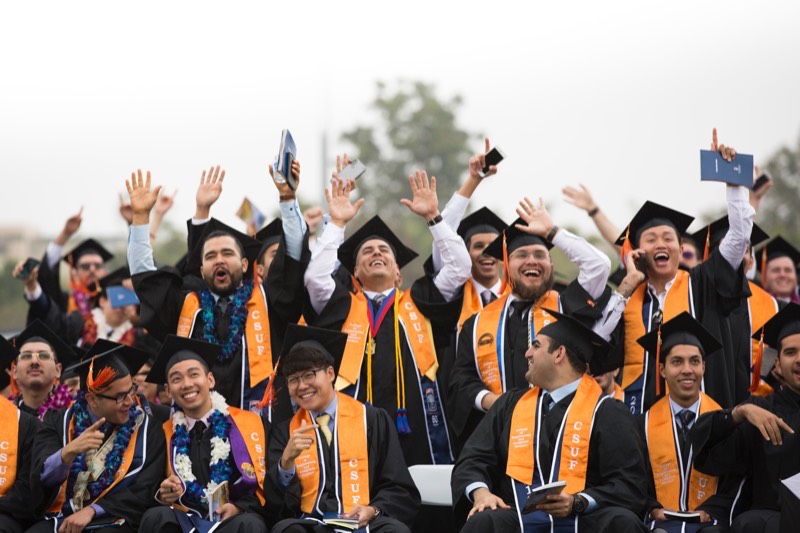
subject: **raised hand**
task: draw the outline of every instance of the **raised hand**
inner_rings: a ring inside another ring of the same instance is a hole
[[[149,223],[149,214],[156,202],[162,187],[160,185],[151,190],[151,172],[147,171],[145,180],[140,169],[136,173],[132,173],[130,181],[126,181],[126,186],[130,199],[131,206],[133,210],[133,218],[132,222],[135,226]]]
[[[341,156],[337,154],[336,159],[336,165],[335,169],[332,173],[332,180],[339,180],[339,173],[344,167],[348,165],[350,161],[346,152]]]
[[[349,197],[355,186],[354,180],[348,180],[346,183],[342,180],[332,180],[330,189],[326,188],[325,193],[328,208],[332,223],[342,228],[356,215],[365,201],[362,197],[352,204]]]
[[[196,207],[195,218],[201,220],[209,218],[210,208],[220,197],[225,176],[225,170],[220,168],[219,164],[215,167],[211,167],[207,172],[204,170],[201,175],[201,179],[196,192]]]
[[[21,280],[26,290],[30,293],[34,292],[39,284],[38,283],[38,278],[39,266],[35,266],[26,277]],[[16,264],[12,272],[12,277],[17,278],[21,272],[23,267],[27,261],[27,259],[23,259]]]
[[[133,210],[130,203],[126,202],[124,196],[121,194],[119,194],[119,212],[121,216],[125,221],[129,225],[131,225],[133,220]]]
[[[472,156],[469,161],[469,171],[471,179],[481,180],[485,178],[497,174],[497,168],[494,164],[489,167],[489,171],[485,174],[481,175],[483,168],[485,168],[485,154],[489,152],[491,148],[491,144],[487,136],[485,139],[485,149],[483,153]]]
[[[301,420],[301,427],[294,431],[291,436],[282,455],[280,462],[281,467],[285,470],[291,470],[294,466],[296,458],[305,450],[309,449],[314,442],[314,430],[319,427],[317,424],[308,424],[305,420]]]
[[[711,149],[713,151],[719,151],[721,155],[727,162],[731,162],[735,158],[736,150],[732,147],[718,144],[717,130],[713,127]]]
[[[299,186],[300,182],[300,164],[298,160],[292,160],[291,172],[295,179],[295,188],[293,191],[286,181],[280,183],[274,180],[274,169],[272,165],[269,165],[268,169],[271,177],[273,177],[273,182],[278,190],[280,195],[281,196],[294,197]]]
[[[107,420],[103,417],[90,426],[78,437],[69,442],[61,451],[61,456],[63,464],[71,464],[77,456],[91,450],[96,450],[100,448],[105,438],[104,434],[100,429]]]
[[[439,215],[438,202],[438,197],[436,191],[436,178],[432,176],[429,181],[426,172],[417,170],[414,175],[409,176],[409,181],[413,196],[411,200],[401,198],[400,202],[407,207],[414,213],[420,216],[429,222]]]
[[[523,219],[526,225],[518,224],[515,225],[517,229],[526,233],[542,237],[546,237],[552,229],[554,224],[544,205],[543,200],[539,197],[539,207],[537,208],[529,198],[525,197],[524,200],[519,202],[519,206],[516,210],[517,214]]]
[[[178,191],[177,188],[172,195],[168,195],[165,193],[159,196],[154,207],[154,213],[162,217],[173,207],[175,197]]]
[[[561,190],[565,197],[565,201],[589,213],[597,207],[588,189],[581,183],[578,188],[567,186]]]
[[[79,212],[71,216],[66,220],[61,232],[53,241],[57,244],[63,246],[71,236],[75,234],[80,229],[82,222],[82,217],[83,205],[79,211]]]
[[[314,233],[318,225],[322,220],[324,216],[324,213],[322,208],[318,206],[314,206],[307,209],[303,212],[303,216],[306,223],[308,227],[310,233]]]

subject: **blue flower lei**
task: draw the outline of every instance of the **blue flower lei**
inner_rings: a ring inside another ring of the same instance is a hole
[[[91,500],[96,499],[113,481],[129,443],[135,427],[136,419],[137,405],[135,402],[128,411],[128,420],[118,428],[111,451],[107,454],[103,472],[97,480],[89,482],[87,486]],[[92,424],[89,413],[87,403],[83,391],[79,391],[73,406],[73,415],[75,420],[73,440],[78,437]],[[87,469],[85,454],[80,454],[73,462],[70,468],[67,487],[67,496],[70,500],[74,495],[73,490],[78,475]],[[111,426],[107,421],[100,430],[104,432]]]
[[[229,437],[231,428],[226,416],[222,414],[219,410],[215,410],[209,418],[210,427],[212,431],[212,438],[217,437],[229,442]],[[186,486],[186,492],[184,497],[193,507],[204,507],[207,503],[204,488],[195,480],[183,480]],[[231,478],[232,468],[227,460],[221,460],[210,464],[210,481],[219,484]],[[189,457],[190,439],[187,425],[181,424],[174,428],[174,440],[177,454],[181,454]],[[176,404],[175,410],[182,410]]]
[[[208,342],[222,345],[222,351],[217,360],[222,363],[229,361],[240,347],[247,316],[247,304],[252,294],[254,283],[252,279],[248,279],[235,291],[231,304],[231,320],[226,339],[217,339],[217,318],[214,313],[216,302],[211,292],[207,289],[200,290],[198,294],[201,303],[203,327],[203,340]]]

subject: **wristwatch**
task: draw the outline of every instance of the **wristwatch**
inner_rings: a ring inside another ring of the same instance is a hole
[[[573,501],[572,510],[574,514],[579,515],[583,514],[586,510],[588,506],[587,500],[579,494],[575,494],[573,497]]]
[[[373,517],[373,519],[378,517],[381,516],[382,512],[381,508],[373,505],[374,506],[370,506],[374,509],[375,513]]]

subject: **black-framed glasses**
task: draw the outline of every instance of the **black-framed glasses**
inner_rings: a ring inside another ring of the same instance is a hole
[[[18,354],[18,360],[23,361],[29,361],[36,357],[40,361],[51,361],[54,357],[54,353],[51,351],[40,351],[36,352],[30,351],[25,351]]]
[[[316,378],[317,371],[325,370],[328,367],[323,367],[311,370],[303,373],[299,376],[294,376],[287,379],[287,385],[292,388],[298,387],[301,381],[305,384],[309,384],[313,383]]]
[[[76,266],[78,270],[84,271],[88,271],[92,269],[99,270],[103,268],[105,263],[101,262],[87,262],[85,263],[81,263]]]
[[[134,383],[130,390],[126,392],[120,393],[114,396],[110,396],[98,393],[95,393],[95,396],[103,398],[109,400],[114,400],[118,406],[124,403],[126,399],[130,398],[130,399],[134,400],[138,390],[138,385]]]

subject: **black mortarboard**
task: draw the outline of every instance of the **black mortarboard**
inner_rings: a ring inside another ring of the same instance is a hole
[[[763,339],[765,344],[777,350],[780,348],[780,343],[782,339],[788,336],[800,333],[800,304],[789,303],[769,320],[764,325],[764,326],[753,334],[752,338],[756,340],[760,339],[763,331]]]
[[[276,243],[280,242],[283,233],[282,220],[277,218],[264,227],[256,233],[255,238],[261,243],[261,247],[257,259],[260,259],[262,255],[268,248]]]
[[[62,368],[66,367],[77,360],[77,356],[72,347],[65,342],[54,332],[42,322],[37,319],[32,322],[20,333],[11,341],[18,350],[26,343],[30,341],[38,341],[48,343],[56,354],[57,361],[62,364]]]
[[[628,228],[617,238],[616,245],[623,245],[628,229],[630,234],[631,243],[634,247],[638,247],[638,240],[642,232],[646,230],[657,226],[666,225],[674,228],[679,236],[684,234],[695,218],[680,212],[653,202],[647,201],[639,210],[630,222]]]
[[[348,335],[339,331],[314,327],[289,324],[286,330],[281,351],[281,366],[285,369],[285,365],[290,361],[293,350],[304,346],[313,347],[331,356],[334,369],[337,370],[342,359],[347,341]]]
[[[568,351],[586,363],[591,363],[596,360],[602,360],[607,356],[611,348],[610,344],[580,321],[571,316],[548,309],[543,309],[557,320],[542,327],[538,333],[552,338],[562,343]]]
[[[695,242],[699,252],[702,253],[710,232],[710,237],[709,242],[710,246],[709,250],[716,249],[726,234],[729,228],[729,224],[727,215],[714,221],[708,225],[690,235],[693,242]],[[754,222],[750,237],[751,247],[755,247],[769,238],[768,234]]]
[[[101,379],[101,372],[108,367],[115,372],[114,379],[100,384],[100,391],[105,390],[114,380],[127,376],[133,376],[150,358],[149,354],[135,348],[104,339],[98,339],[93,345],[79,364],[70,369],[78,373],[81,379],[81,390],[88,390],[90,368],[93,374],[92,379],[96,380]]]
[[[536,244],[543,245],[549,250],[553,248],[553,244],[547,241],[542,237],[526,233],[516,228],[516,224],[527,225],[521,218],[518,218],[506,228],[504,234],[502,233],[484,249],[484,254],[503,261],[503,239],[505,234],[507,253],[510,254],[519,247]]]
[[[156,358],[146,379],[147,382],[162,385],[166,383],[169,369],[177,363],[188,360],[198,360],[210,371],[217,360],[222,350],[222,346],[204,341],[172,335],[168,335],[165,340]]]
[[[92,253],[100,255],[104,262],[107,262],[114,257],[109,251],[98,242],[91,238],[85,240],[79,244],[61,259],[72,266],[76,265],[79,258],[84,255]]]
[[[684,311],[661,325],[660,333],[661,337],[660,362],[662,362],[671,349],[678,345],[691,345],[699,348],[704,358],[720,349],[722,346],[718,339],[712,334],[688,312]],[[659,333],[657,329],[637,339],[638,343],[651,354],[656,354],[658,350],[658,339]]]
[[[756,257],[757,261],[757,269],[762,270],[766,263],[775,259],[782,257],[789,257],[795,265],[796,269],[800,261],[800,251],[781,236],[776,236],[759,249]],[[766,262],[762,257],[766,249]]]
[[[397,235],[376,215],[364,224],[339,247],[338,254],[339,261],[349,272],[353,273],[356,261],[356,255],[366,241],[373,239],[380,239],[388,243],[393,250],[398,268],[402,268],[416,258],[418,254],[403,244]]]
[[[76,360],[69,365],[71,366],[62,366],[61,380],[62,382],[73,377],[80,376],[76,368],[85,357],[89,350],[83,346],[71,346],[76,355]]]
[[[498,216],[492,211],[486,207],[482,207],[462,220],[458,227],[457,233],[460,235],[466,244],[472,236],[479,233],[489,233],[500,234],[503,230],[507,228],[507,224]]]
[[[122,267],[118,268],[105,276],[98,281],[102,289],[106,289],[110,286],[122,285],[123,281],[131,277],[130,270],[126,265]]]
[[[16,358],[19,352],[6,338],[0,335],[0,390],[4,389],[10,384],[10,377],[6,370],[10,368],[12,363]]]
[[[207,236],[216,231],[221,231],[233,235],[240,243],[244,249],[245,255],[249,262],[248,273],[252,272],[256,261],[261,251],[262,243],[254,238],[247,235],[223,223],[215,218],[211,218],[205,226],[196,246],[189,255],[186,267],[188,272],[197,275],[201,268],[203,263],[202,253]]]

